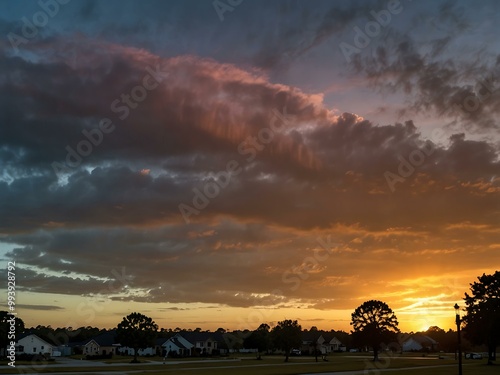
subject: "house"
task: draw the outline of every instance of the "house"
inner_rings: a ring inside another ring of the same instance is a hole
[[[165,340],[161,345],[164,350],[164,356],[168,357],[169,356],[191,356],[194,345],[185,339],[179,334],[176,334],[175,336]]]
[[[99,355],[106,355],[113,354],[111,355],[117,354],[117,349],[122,346],[117,342],[116,332],[115,330],[103,333],[94,337],[93,340],[98,346],[98,351]]]
[[[24,353],[29,354],[37,354],[49,356],[53,356],[54,345],[32,333],[26,333],[18,336],[16,348],[16,354],[20,354]]]
[[[224,342],[222,334],[218,333],[206,332],[183,332],[173,337],[180,335],[189,344],[193,344],[191,355],[211,355],[220,353],[220,345]],[[181,341],[183,344],[185,342]]]
[[[421,334],[414,334],[411,335],[403,341],[402,348],[403,351],[437,351],[438,342],[428,336]]]
[[[155,345],[147,348],[142,348],[138,350],[138,356],[146,356],[165,355],[164,350],[165,349],[161,346],[167,341],[167,338],[159,338],[155,340]],[[119,351],[120,354],[125,355],[134,355],[134,349],[129,347],[121,347]]]
[[[314,354],[316,349],[321,354],[321,348],[325,340],[323,337],[321,332],[317,331],[302,331],[302,344],[300,349],[302,354]]]
[[[90,339],[83,344],[82,350],[82,354],[87,355],[99,355],[100,353],[100,349],[99,345],[94,339]]]
[[[334,336],[330,335],[327,333],[320,331],[303,331],[302,334],[302,340],[301,353],[307,353],[313,355],[317,349],[319,355],[320,354],[325,355],[337,351],[346,351],[346,347]]]
[[[346,346],[336,337],[334,336],[325,336],[325,340],[327,348],[327,349],[326,353],[337,352],[346,352],[347,350]]]
[[[181,356],[208,355],[220,354],[221,345],[224,341],[221,333],[201,332],[181,332],[170,338],[163,343],[162,346],[165,350],[166,354],[170,353]]]
[[[85,356],[90,355],[90,356],[99,355],[113,355],[118,353],[117,350],[122,346],[116,342],[116,331],[108,331],[110,332],[105,332],[85,341],[71,344],[75,349],[75,352],[79,352]]]

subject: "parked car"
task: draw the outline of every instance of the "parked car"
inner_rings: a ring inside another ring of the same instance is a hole
[[[292,349],[290,353],[293,356],[300,356],[301,354],[301,350],[297,349]]]
[[[481,359],[483,358],[482,354],[478,353],[466,353],[465,356],[466,359]]]

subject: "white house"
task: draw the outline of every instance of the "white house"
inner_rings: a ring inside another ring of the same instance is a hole
[[[421,350],[433,351],[437,350],[438,343],[433,339],[427,336],[420,334],[413,334],[404,341],[402,347],[403,351],[423,351]]]
[[[99,355],[100,353],[100,347],[98,343],[93,339],[92,339],[88,341],[83,345],[82,350],[84,355]]]
[[[325,344],[326,349],[326,353],[341,351],[345,352],[347,350],[346,346],[342,344],[342,343],[338,338],[334,337],[328,341],[327,340]]]
[[[156,341],[154,348],[153,346],[147,348],[141,349],[138,350],[138,356],[151,356],[160,355],[164,352],[164,348],[161,346],[168,340],[165,338],[157,338]],[[130,355],[134,355],[134,349],[129,347],[122,347],[118,350],[121,354]]]
[[[321,332],[319,331],[311,331],[307,332],[302,332],[302,341],[301,352],[304,353],[314,354],[315,349],[316,350],[323,355],[331,353],[337,351],[346,351],[346,348],[337,338]]]
[[[220,345],[223,341],[223,337],[220,333],[202,332],[183,332],[176,335],[181,343],[188,348],[192,349],[192,355],[196,354],[200,355],[204,355],[206,354],[210,355],[214,353],[214,352],[219,353],[220,349]]]
[[[224,342],[221,334],[208,332],[183,332],[175,334],[172,338],[158,338],[155,346],[137,350],[139,356],[156,355],[165,355],[168,357],[173,355],[178,356],[211,355],[220,352],[220,344]],[[98,353],[99,349],[90,340],[83,349],[85,354]],[[120,347],[118,350],[121,354],[134,355],[134,349],[129,347]],[[85,352],[88,346],[89,353]],[[102,349],[102,344],[100,348]]]
[[[32,354],[40,354],[42,355],[53,356],[54,346],[51,344],[32,333],[27,333],[29,334],[20,335],[17,342],[16,349],[16,353],[21,354],[21,353]]]
[[[163,349],[164,347],[165,352],[165,356],[169,357],[167,356],[174,354],[180,356],[191,356],[192,352],[191,349],[195,346],[189,342],[185,339],[179,334],[172,337],[167,340],[161,345]]]
[[[116,343],[116,332],[112,331],[108,331],[110,332],[105,332],[85,341],[77,343],[73,343],[74,347],[80,348],[82,354],[86,356],[87,355],[93,356],[98,355],[113,355],[118,353],[118,349],[122,346],[118,343]]]

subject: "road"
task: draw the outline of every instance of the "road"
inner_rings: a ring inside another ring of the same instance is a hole
[[[72,367],[75,368],[96,368],[92,373],[98,375],[110,373],[109,367],[114,365],[118,366],[122,365],[126,365],[129,363],[105,363],[100,361],[78,360],[65,357],[59,357],[57,360],[58,364],[49,364],[40,366],[20,365],[16,366],[20,374],[31,375],[39,375],[39,369]],[[194,361],[169,361],[164,364],[166,366],[181,364],[197,363],[198,364],[205,361],[196,360]],[[135,370],[131,366],[131,370],[123,371],[112,371],[112,375],[124,375],[142,372],[145,370]],[[85,372],[72,371],[74,372],[64,372],[44,373],[44,375],[61,375],[90,374],[89,372],[83,373]],[[206,362],[214,363],[215,362],[222,362],[226,363],[231,362],[239,362],[241,359],[225,359],[221,360],[207,360]],[[140,362],[141,367],[151,365],[162,365],[164,362],[158,361]],[[100,370],[105,367],[107,370]]]
[[[110,373],[109,364],[97,361],[78,360],[67,358],[58,358],[58,364],[45,365],[44,368],[71,367],[80,367],[85,368],[94,367],[96,371],[92,371],[92,375],[104,375]],[[340,372],[327,372],[319,374],[302,374],[305,375],[367,375],[387,373],[395,371],[399,371],[402,369],[375,369],[371,371],[369,370],[346,371]],[[20,374],[31,375],[38,375],[36,367],[21,365],[17,367]],[[261,364],[259,365],[252,365],[244,366],[240,365],[234,366],[209,367],[213,369],[243,368],[273,366],[270,364]],[[124,371],[112,371],[112,375],[131,375],[137,373],[144,372],[144,369],[138,370],[131,369]],[[62,372],[44,373],[44,375],[86,375],[90,372],[83,372],[73,371],[71,372]],[[164,365],[167,367],[171,365],[180,364],[195,363],[199,364],[201,361],[184,361],[168,362]],[[223,360],[210,360],[210,363],[219,362],[239,362],[239,359],[227,359]],[[455,366],[455,365],[435,365],[430,366],[425,366],[425,368],[441,368]],[[141,363],[141,367],[145,365],[161,365],[162,362],[152,362]],[[300,365],[304,363],[282,363],[286,366]],[[415,370],[422,369],[422,367],[409,367],[404,370]],[[187,368],[179,369],[179,371],[193,369],[200,370],[199,366],[192,368]],[[120,362],[115,365],[123,365]],[[106,366],[108,369],[101,369]],[[31,370],[36,372],[26,372]]]
[[[319,373],[311,374],[302,374],[305,375],[367,375],[383,373],[388,372],[401,371],[401,368],[396,368],[392,369],[386,369],[360,370],[354,371],[332,372],[325,373],[317,374]],[[440,365],[420,367],[409,367],[403,369],[406,370],[419,370],[433,368],[456,367],[456,365]]]

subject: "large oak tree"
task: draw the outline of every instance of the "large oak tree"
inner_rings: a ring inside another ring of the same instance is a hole
[[[397,319],[394,313],[387,304],[381,301],[374,300],[370,300],[361,305],[352,313],[353,339],[355,343],[372,347],[374,354],[374,361],[378,360],[378,355],[381,345],[384,343],[388,344],[396,340],[396,333],[399,332]]]
[[[117,325],[117,338],[121,345],[129,347],[134,349],[134,357],[133,362],[138,362],[137,357],[139,349],[144,349],[151,346],[154,346],[158,328],[157,324],[151,318],[139,313],[135,312],[123,318],[122,322]]]
[[[270,343],[270,327],[267,323],[262,323],[259,327],[248,336],[244,340],[244,347],[249,348],[254,348],[258,350],[258,359],[261,359],[261,353],[265,352],[269,349]]]

